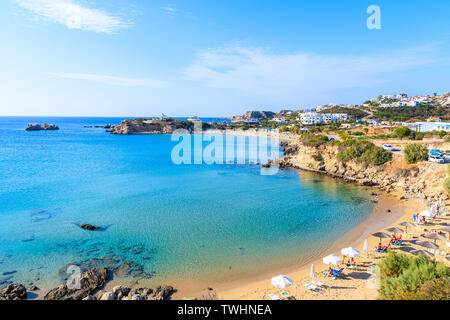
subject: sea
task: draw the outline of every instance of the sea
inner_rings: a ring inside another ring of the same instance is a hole
[[[324,176],[283,168],[272,174],[264,174],[261,165],[267,158],[252,163],[247,152],[236,153],[241,161],[227,161],[223,163],[174,163],[173,150],[180,142],[169,135],[113,135],[96,126],[121,123],[122,118],[0,117],[0,285],[18,282],[45,288],[59,285],[70,276],[74,266],[83,270],[93,267],[107,267],[114,271],[114,280],[139,281],[146,279],[161,283],[177,279],[221,283],[248,278],[267,271],[303,263],[326,252],[336,241],[371,217],[374,208],[368,191]],[[25,131],[27,123],[56,123],[61,129],[57,131]],[[241,138],[239,148],[251,148],[256,139]],[[281,146],[268,143],[272,155],[282,156]],[[101,227],[99,231],[86,231],[79,224],[89,224]],[[208,140],[197,145],[191,140],[192,150],[208,148]],[[225,119],[201,119],[220,122]]]

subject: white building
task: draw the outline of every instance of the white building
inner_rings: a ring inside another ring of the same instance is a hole
[[[313,112],[306,112],[302,114],[301,113],[300,119],[301,123],[306,125],[310,125],[322,123],[322,117],[320,114]]]
[[[300,118],[300,120],[303,124],[308,125],[324,123],[330,123],[341,120],[348,120],[348,117],[349,118],[347,114],[321,114],[313,112],[306,112],[308,113],[303,113]]]
[[[418,122],[416,123],[407,124],[408,128],[409,127],[413,130],[420,132],[443,131],[450,132],[450,122]]]
[[[285,123],[286,121],[286,119],[282,118],[275,118],[271,119],[271,121],[279,123]]]

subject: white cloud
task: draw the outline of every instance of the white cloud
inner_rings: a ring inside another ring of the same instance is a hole
[[[91,81],[110,85],[129,86],[137,86],[157,88],[165,86],[165,82],[157,80],[128,78],[112,76],[93,74],[66,73],[48,73],[49,75],[67,79],[82,80]]]
[[[25,9],[30,11],[36,16],[41,17],[49,21],[65,25],[68,29],[75,29],[112,34],[123,28],[130,26],[131,23],[123,20],[119,17],[97,9],[87,7],[80,4],[73,0],[13,0],[16,4]]]
[[[184,79],[201,82],[209,87],[231,89],[254,95],[273,97],[298,97],[309,98],[334,90],[353,88],[370,87],[396,79],[402,71],[418,68],[436,63],[438,60],[432,57],[432,52],[426,48],[408,50],[392,53],[357,55],[344,55],[336,56],[307,53],[283,54],[272,54],[260,48],[231,47],[224,49],[207,51],[199,54],[196,61],[183,72]]]
[[[168,7],[164,8],[165,13],[168,15],[169,15],[173,16],[178,15],[178,11],[175,8],[171,7]]]

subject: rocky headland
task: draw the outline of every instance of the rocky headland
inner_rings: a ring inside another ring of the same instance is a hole
[[[419,197],[424,199],[441,200],[448,200],[450,197],[443,188],[443,184],[447,176],[446,165],[438,164],[425,161],[413,164],[407,164],[402,153],[392,153],[392,160],[380,165],[366,165],[358,159],[344,162],[338,160],[338,154],[341,150],[341,146],[337,143],[325,143],[315,146],[309,146],[302,143],[301,138],[297,140],[286,140],[281,143],[286,155],[279,162],[280,167],[297,169],[322,173],[351,182],[357,183],[364,186],[372,186],[389,193],[396,191],[403,199],[408,192],[410,196]],[[442,149],[450,149],[450,146],[441,146]]]
[[[190,133],[194,133],[194,122],[168,118],[166,119],[140,119],[124,120],[118,125],[112,126],[108,132],[115,134],[131,135],[132,134],[170,134],[177,130],[182,129],[186,130]],[[214,125],[202,122],[202,129],[208,129]]]

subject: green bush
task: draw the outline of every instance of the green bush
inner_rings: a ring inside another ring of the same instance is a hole
[[[341,143],[342,150],[338,153],[337,158],[340,162],[345,162],[353,160],[362,162],[366,165],[381,165],[391,160],[393,154],[379,147],[377,147],[372,143],[367,141],[363,141],[351,139],[347,139]]]
[[[412,131],[412,130],[407,127],[402,127],[394,130],[394,135],[399,138],[402,139],[411,135]]]
[[[442,263],[437,262],[421,255],[414,257],[396,253],[391,250],[388,254],[378,265],[380,269],[380,290],[379,288],[380,299],[391,300],[448,300],[450,286],[448,282],[450,274],[450,268],[448,268]]]
[[[300,140],[304,146],[317,147],[329,141],[328,136],[309,134],[311,133],[306,133],[301,136]]]
[[[312,157],[315,161],[320,162],[324,160],[323,156],[320,154],[316,154],[312,155]]]
[[[381,165],[387,162],[392,160],[392,153],[390,152],[385,151],[383,148],[374,146],[376,147],[372,147],[365,152],[362,156],[362,160],[364,164],[368,165],[372,164],[377,165]]]
[[[408,163],[416,163],[418,162],[427,160],[429,151],[428,150],[425,146],[418,144],[410,144],[405,147],[403,152],[405,158]]]
[[[425,138],[425,133],[421,132],[417,132],[413,131],[410,135],[410,138],[413,140],[423,140],[424,136]]]

